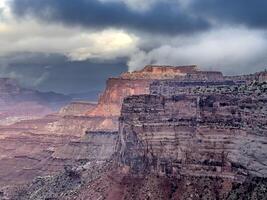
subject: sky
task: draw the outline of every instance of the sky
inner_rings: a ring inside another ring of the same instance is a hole
[[[132,71],[143,68],[146,64],[180,65],[197,64],[202,70],[219,70],[226,74],[238,74],[253,73],[267,68],[267,1],[263,0],[0,0],[0,77],[10,77],[18,79],[20,83],[26,87],[36,88],[42,91],[53,91],[67,94],[103,90],[107,77],[116,76],[125,71]]]

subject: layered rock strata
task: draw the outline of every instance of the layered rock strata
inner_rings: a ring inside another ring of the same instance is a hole
[[[149,94],[149,88],[151,83],[156,80],[164,80],[173,79],[181,81],[218,81],[222,81],[224,78],[221,72],[200,71],[195,65],[183,66],[165,66],[147,65],[144,69],[137,71],[124,73],[118,78],[111,78],[107,81],[107,85],[105,90],[103,94],[99,97],[98,105],[92,110],[88,111],[87,115],[91,117],[104,117],[103,121],[104,120],[114,117],[119,117],[122,103],[124,98],[128,96],[142,94]],[[115,132],[118,129],[114,129]]]
[[[62,147],[58,148],[53,154],[52,157],[55,158],[72,160],[83,161],[83,162],[102,161],[109,160],[114,153],[116,149],[116,146],[118,137],[118,133],[116,132],[95,132],[89,131],[91,132],[86,132],[86,133],[82,138],[81,140],[77,141],[72,141]]]
[[[50,159],[62,160],[69,166],[74,166],[55,176],[51,176],[38,179],[19,192],[20,199],[118,199],[229,199],[242,199],[242,193],[246,193],[248,198],[262,197],[267,188],[266,179],[267,170],[266,155],[266,129],[267,125],[266,118],[267,109],[266,84],[262,83],[246,85],[242,82],[222,79],[220,74],[214,73],[214,77],[207,80],[205,76],[200,75],[198,81],[187,78],[170,80],[167,78],[163,80],[153,80],[150,89],[149,94],[126,97],[123,103],[119,126],[119,140],[116,132],[110,132],[88,131],[81,140],[73,140],[68,144],[54,150]],[[146,71],[160,72],[162,68],[153,68],[149,67]],[[122,98],[122,90],[114,97],[114,102]],[[107,89],[104,94],[108,94],[106,100],[113,95]],[[250,176],[257,176],[251,179]],[[140,74],[135,76],[140,78]],[[102,106],[100,102],[98,106]]]
[[[182,175],[212,177],[219,177],[239,182],[245,181],[246,175],[251,174],[261,177],[267,177],[267,157],[266,153],[267,149],[267,128],[267,107],[266,84],[258,86],[252,86],[243,93],[223,95],[216,94],[190,95],[178,95],[169,97],[150,95],[146,95],[132,96],[125,99],[122,109],[122,114],[120,120],[121,159],[123,163],[131,168],[135,173],[142,173],[150,171],[169,176],[178,176]]]

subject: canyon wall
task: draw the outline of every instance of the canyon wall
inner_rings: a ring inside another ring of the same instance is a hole
[[[103,117],[111,121],[110,117],[119,117],[122,103],[124,98],[128,96],[142,94],[149,94],[150,85],[153,81],[158,80],[166,80],[170,79],[192,81],[219,81],[223,80],[223,76],[221,72],[216,72],[202,71],[198,70],[197,65],[181,66],[166,66],[148,65],[143,69],[138,71],[130,72],[123,73],[120,77],[116,78],[111,78],[107,81],[106,88],[102,95],[100,97],[97,105],[93,110],[88,111],[87,116],[94,117]]]
[[[143,69],[139,71],[129,72],[123,73],[120,77],[116,78],[111,78],[107,81],[106,85],[106,89],[100,97],[97,105],[95,108],[91,109],[87,112],[87,116],[92,117],[102,117],[102,121],[97,125],[100,129],[91,128],[89,125],[88,129],[93,131],[98,130],[107,130],[117,131],[118,127],[118,120],[114,118],[117,118],[120,116],[121,106],[124,98],[128,96],[140,94],[149,94],[149,86],[154,80],[167,79],[184,76],[188,73],[192,73],[197,71],[197,67],[193,65],[194,66],[180,66],[176,67],[168,66],[147,66]]]
[[[129,166],[136,173],[145,173],[148,171],[178,177],[182,175],[192,176],[217,177],[233,180],[233,182],[243,182],[248,174],[252,174],[256,176],[263,177],[267,177],[267,157],[266,153],[267,149],[267,119],[267,105],[266,84],[250,85],[245,89],[241,87],[225,94],[220,94],[220,89],[212,94],[206,93],[168,96],[154,95],[142,95],[132,96],[125,99],[122,108],[122,114],[120,120],[121,158],[123,164]]]
[[[69,139],[69,141],[54,148],[52,145],[43,149],[49,150],[49,156],[40,162],[49,173],[58,171],[64,167],[64,171],[56,175],[36,179],[23,190],[19,192],[20,199],[111,199],[233,199],[241,191],[251,196],[263,196],[266,185],[265,180],[267,173],[267,134],[266,83],[252,76],[251,81],[244,81],[244,77],[225,77],[219,72],[201,72],[194,66],[181,67],[147,66],[142,70],[124,74],[118,78],[112,78],[108,80],[106,89],[102,95],[96,107],[91,109],[85,116],[67,115],[68,112],[73,113],[72,105],[66,109],[65,114],[54,115],[57,119],[49,121],[45,126],[38,125],[40,129],[64,136],[79,136]],[[22,122],[17,128],[31,127]],[[115,131],[119,128],[119,134]]]
[[[136,94],[145,94],[149,93],[149,85],[151,81],[152,80],[134,80],[130,79],[114,78],[110,78],[107,82],[105,91],[104,92],[100,97],[98,103],[98,104],[95,109],[91,110],[87,113],[87,115],[93,117],[98,116],[110,117],[119,116],[120,114],[120,110],[122,102],[124,97]]]
[[[72,141],[65,145],[55,150],[55,151],[52,156],[53,158],[69,160],[81,161],[85,163],[87,162],[98,161],[96,162],[104,161],[111,158],[111,157],[115,151],[118,137],[118,133],[116,132],[101,132],[97,131],[97,132],[88,131],[79,141]]]

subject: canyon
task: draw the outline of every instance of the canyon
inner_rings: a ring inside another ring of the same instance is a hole
[[[195,66],[154,66],[150,65],[139,71],[123,73],[120,77],[109,79],[105,90],[97,103],[87,102],[73,102],[62,108],[59,112],[47,115],[38,119],[29,119],[6,125],[0,127],[0,189],[0,198],[7,199],[132,199],[243,199],[244,192],[253,199],[266,199],[267,177],[267,83],[266,72],[261,72],[249,75],[235,76],[224,76],[221,72],[207,71],[202,71]]]

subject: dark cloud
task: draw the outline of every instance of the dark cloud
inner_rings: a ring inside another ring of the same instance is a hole
[[[112,76],[117,76],[121,73],[127,71],[127,67],[125,63],[125,59],[120,59],[107,63],[103,61],[70,61],[64,56],[57,54],[28,53],[27,53],[22,53],[18,54],[14,54],[7,57],[0,57],[0,76],[5,77],[10,76],[14,78],[18,78],[21,83],[26,87],[31,87],[35,82],[39,83],[34,87],[42,91],[53,91],[67,94],[72,93],[80,93],[94,91],[102,91],[105,85],[106,79]],[[1,63],[5,63],[6,64],[1,67]]]
[[[200,0],[194,0],[191,6],[192,11],[190,12],[196,13],[200,16],[218,21],[218,22],[232,25],[234,24],[238,24],[253,28],[267,28],[267,0],[204,0],[198,1]]]
[[[19,17],[28,15],[32,15],[42,20],[53,22],[55,21],[70,25],[80,25],[92,28],[105,28],[110,27],[123,28],[127,28],[155,33],[162,33],[173,34],[193,32],[209,29],[209,19],[217,20],[219,24],[223,23],[228,24],[239,24],[257,28],[267,28],[267,1],[263,0],[193,0],[186,9],[171,1],[160,1],[152,5],[147,11],[143,12],[134,11],[121,2],[106,2],[104,3],[97,0],[12,0],[10,4],[13,12]]]
[[[149,10],[142,12],[134,11],[121,2],[106,2],[104,3],[97,0],[21,0],[13,0],[10,5],[11,8],[14,14],[20,17],[23,16],[32,15],[42,20],[50,22],[60,22],[69,25],[80,25],[92,28],[106,28],[110,27],[123,28],[127,28],[154,33],[162,33],[171,34],[195,32],[209,28],[209,23],[201,18],[196,18],[189,14],[176,3],[169,1],[155,3]]]

